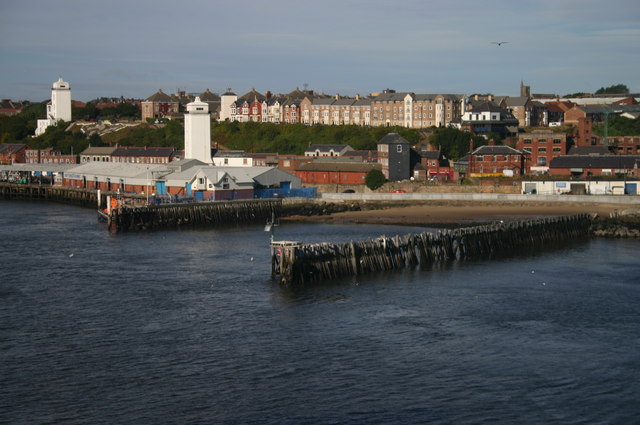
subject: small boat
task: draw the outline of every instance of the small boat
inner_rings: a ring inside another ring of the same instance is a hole
[[[108,223],[109,221],[109,215],[106,209],[104,210],[99,210],[101,209],[97,210],[98,214],[98,221],[101,222]]]

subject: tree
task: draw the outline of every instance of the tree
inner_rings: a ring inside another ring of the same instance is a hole
[[[378,169],[375,168],[370,170],[365,179],[365,183],[368,188],[372,190],[376,190],[377,189],[386,183],[386,179],[383,173]]]
[[[440,148],[443,155],[452,160],[455,161],[467,154],[469,152],[470,142],[473,138],[473,147],[475,148],[487,144],[487,140],[480,136],[474,136],[470,133],[459,130],[455,128],[447,127],[436,129],[429,139],[430,143]],[[499,140],[493,140],[499,143]]]
[[[606,87],[601,87],[600,89],[595,92],[595,94],[629,94],[629,88],[624,84],[617,84],[604,88]]]

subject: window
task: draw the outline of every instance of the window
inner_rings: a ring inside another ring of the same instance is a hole
[[[531,139],[524,139],[524,144],[526,145],[530,145],[532,143]]]
[[[227,165],[228,165],[228,158],[224,158],[224,164]]]
[[[554,147],[553,150],[554,153],[561,153],[562,149],[558,147]]]
[[[540,144],[542,144],[546,143],[546,139],[539,139],[538,142]]]
[[[546,166],[547,160],[547,158],[545,157],[538,157],[537,160],[537,164],[540,166]]]
[[[482,162],[483,160],[484,159],[482,155],[478,155],[477,157],[476,155],[476,161],[478,162]]]
[[[557,144],[555,145],[561,144],[561,139],[554,139],[553,142],[553,144]]]
[[[198,181],[199,184],[204,184],[204,178],[199,178]]]
[[[397,145],[396,148],[397,153],[401,153],[403,151],[402,146],[403,145]]]
[[[547,149],[546,151],[546,147],[539,147],[538,150],[539,153],[546,153]]]

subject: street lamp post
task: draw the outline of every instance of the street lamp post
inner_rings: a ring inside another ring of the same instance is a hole
[[[149,203],[149,166],[147,166],[146,169],[146,183],[145,187],[146,199],[146,204],[148,207]]]

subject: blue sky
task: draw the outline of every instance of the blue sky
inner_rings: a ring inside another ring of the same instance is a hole
[[[219,93],[230,87],[240,95],[254,88],[261,92],[285,93],[307,84],[309,89],[329,94],[364,95],[388,88],[419,93],[488,93],[517,96],[521,79],[536,93],[565,94],[624,83],[634,92],[640,92],[640,3],[636,0],[541,0],[537,1],[489,0],[432,1],[428,0],[247,0],[243,1],[209,0],[164,1],[160,0],[0,0],[0,97],[38,101],[49,99],[51,84],[61,76],[71,84],[73,99],[86,101],[101,96],[149,97],[159,89],[172,94],[178,90],[201,92],[207,88]],[[508,41],[499,47],[492,41]]]

